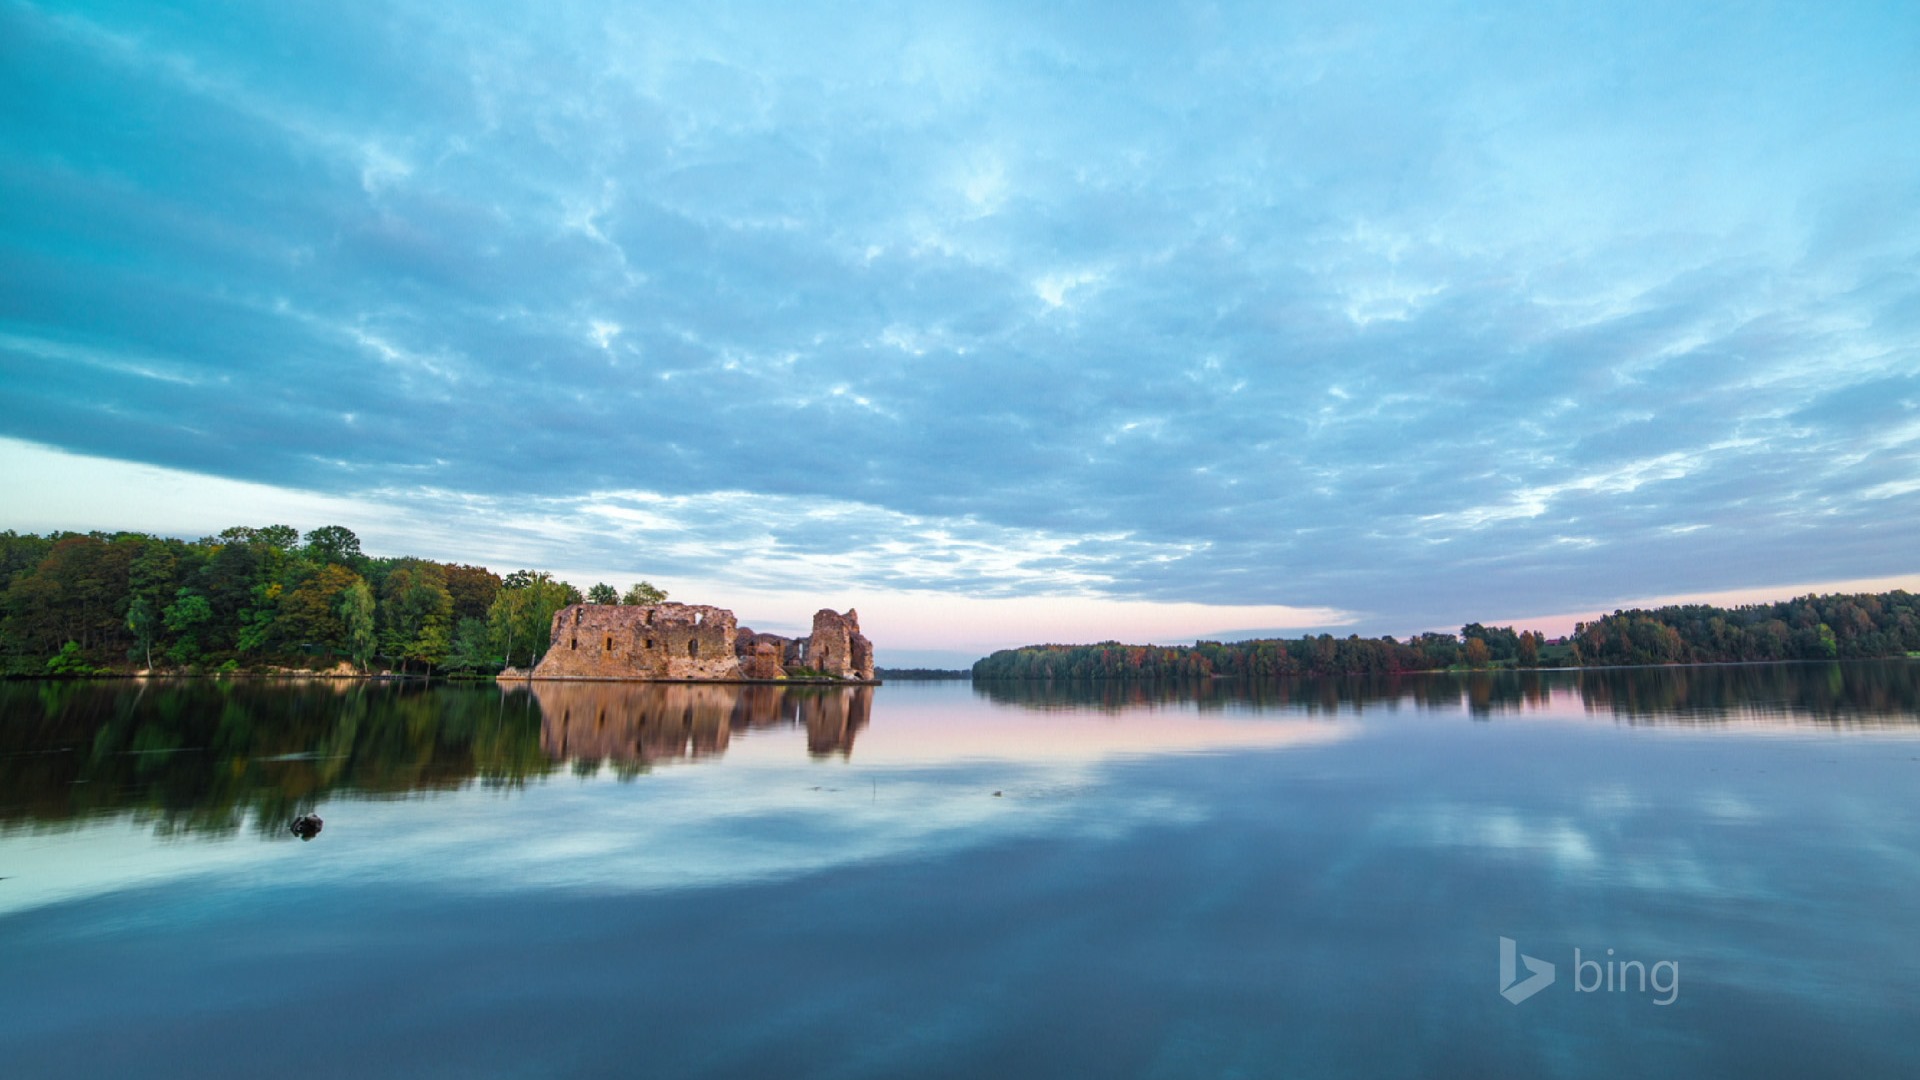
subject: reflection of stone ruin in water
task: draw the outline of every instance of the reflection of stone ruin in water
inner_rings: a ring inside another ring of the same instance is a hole
[[[759,729],[805,726],[810,754],[850,756],[854,737],[871,719],[872,687],[811,687],[695,685],[686,684],[640,685],[590,681],[536,680],[530,689],[541,710],[541,747],[552,760],[598,760],[641,765],[718,755],[726,750],[734,734]]]
[[[841,679],[874,682],[873,646],[860,632],[856,610],[841,614],[824,608],[815,614],[811,636],[791,639],[738,627],[733,612],[712,606],[664,603],[655,605],[575,604],[556,612],[551,629],[551,645],[529,677],[536,680],[575,679],[719,682],[786,679],[790,669],[803,667]]]

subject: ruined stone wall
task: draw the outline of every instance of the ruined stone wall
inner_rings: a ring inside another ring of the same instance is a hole
[[[806,652],[807,666],[839,677],[866,680],[874,679],[872,644],[860,633],[857,611],[850,609],[843,615],[823,608],[815,614]]]
[[[743,676],[752,679],[779,679],[787,676],[783,663],[787,655],[788,639],[771,633],[755,633],[750,628],[740,627],[736,635],[736,649]]]
[[[736,624],[732,612],[711,606],[665,603],[647,606],[580,604],[561,609],[554,617],[550,648],[531,674],[533,679],[578,678],[725,680],[742,677],[736,650]]]

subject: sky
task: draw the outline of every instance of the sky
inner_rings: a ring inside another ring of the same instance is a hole
[[[956,663],[1017,643],[1320,632],[1401,634],[1477,621],[1566,630],[1575,618],[1662,598],[1764,599],[1845,586],[1920,588],[1920,20],[1911,4],[1259,4],[0,3],[0,529],[131,529],[197,538],[234,524],[348,525],[370,552],[553,570],[579,585],[654,580],[679,600],[726,604],[756,629],[799,630],[815,608],[857,606],[883,664]]]

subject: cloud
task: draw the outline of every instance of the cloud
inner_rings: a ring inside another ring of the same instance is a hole
[[[1393,630],[1508,610],[1564,610],[1639,595],[1913,571],[1899,525],[1920,513],[1920,228],[1912,25],[1863,5],[1808,25],[1792,10],[1679,21],[1663,8],[1611,9],[1568,20],[1523,7],[1474,21],[1418,5],[1384,12],[1178,8],[1096,19],[996,4],[848,16],[759,5],[709,12],[579,4],[561,13],[401,4],[343,13],[266,9],[179,20],[140,10],[73,14],[19,2],[0,10],[10,106],[0,124],[0,433],[25,442],[289,489],[410,504],[445,535],[470,507],[504,507],[525,563],[565,542],[590,566],[644,513],[679,527],[648,536],[652,573],[760,589],[777,566],[883,590],[1333,609]]]

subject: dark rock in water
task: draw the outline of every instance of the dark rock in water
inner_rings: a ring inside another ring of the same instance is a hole
[[[320,833],[323,827],[323,820],[317,815],[310,814],[300,816],[293,820],[290,826],[292,833],[304,840],[311,840]]]

